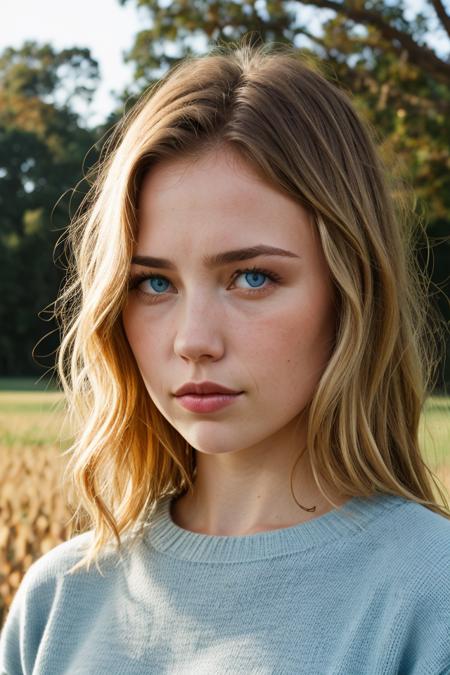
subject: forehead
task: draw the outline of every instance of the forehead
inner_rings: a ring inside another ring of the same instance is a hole
[[[142,183],[139,200],[138,242],[148,248],[158,248],[162,245],[189,244],[200,243],[204,245],[209,242],[213,248],[227,243],[232,247],[262,243],[273,245],[301,246],[306,235],[311,235],[310,215],[299,203],[276,187],[263,180],[250,164],[229,149],[216,149],[208,152],[196,159],[186,158],[164,160],[153,167]]]

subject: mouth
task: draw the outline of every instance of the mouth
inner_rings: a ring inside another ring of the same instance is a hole
[[[217,393],[199,394],[190,393],[175,397],[179,403],[186,409],[192,412],[203,413],[214,412],[231,404],[242,395],[243,392],[232,394],[225,394],[221,392],[215,392]]]
[[[187,396],[199,398],[217,397],[222,396],[235,396],[240,395],[241,392],[237,392],[236,394],[232,394],[221,392],[217,392],[203,393],[199,394],[194,392],[187,392],[181,395],[177,395],[176,397],[178,398],[182,398]]]
[[[202,382],[188,382],[183,385],[174,392],[174,396],[179,397],[185,395],[219,395],[223,394],[230,395],[236,395],[242,393],[241,391],[231,389],[221,384],[210,381],[206,381]]]

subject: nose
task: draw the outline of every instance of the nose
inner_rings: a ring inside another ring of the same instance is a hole
[[[223,310],[219,307],[219,303],[215,303],[209,295],[205,294],[184,302],[180,308],[180,313],[176,321],[176,333],[174,341],[174,351],[177,356],[190,361],[198,361],[204,358],[219,360],[224,354],[223,315]]]

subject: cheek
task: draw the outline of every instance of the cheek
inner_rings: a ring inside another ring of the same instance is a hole
[[[258,331],[260,338],[260,342],[268,353],[291,355],[309,355],[313,358],[320,357],[324,352],[328,352],[329,347],[334,338],[335,323],[334,312],[330,301],[319,298],[315,302],[312,294],[309,299],[287,303],[284,307],[275,313],[271,312],[270,316],[257,322]]]
[[[153,353],[155,345],[151,343],[150,336],[154,341],[154,330],[151,334],[145,327],[145,322],[141,314],[131,301],[122,311],[122,318],[125,335],[141,372],[145,371],[152,359],[146,359],[150,353]]]
[[[298,302],[294,305],[257,325],[261,339],[254,342],[254,349],[249,349],[249,360],[254,363],[257,361],[261,368],[261,377],[272,382],[273,391],[279,388],[286,392],[298,392],[299,382],[309,390],[317,383],[331,355],[334,339],[334,316],[331,303],[324,306],[317,303],[305,303],[300,306]]]
[[[157,350],[159,344],[161,346],[161,341],[155,333],[155,326],[151,332],[145,329],[145,322],[140,312],[129,306],[122,311],[122,321],[126,338],[133,354],[139,371],[149,394],[157,408],[164,414],[164,412],[158,404],[158,391],[163,385],[161,374],[161,368],[157,366],[162,362]]]

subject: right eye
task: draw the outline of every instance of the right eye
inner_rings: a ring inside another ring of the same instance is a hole
[[[167,284],[171,284],[167,278],[161,275],[157,275],[145,273],[141,273],[130,277],[129,288],[130,291],[134,290],[147,296],[151,296],[160,295],[167,290]],[[145,282],[149,282],[146,286],[146,291],[139,287],[144,285]],[[154,293],[150,291],[155,291]]]
[[[154,275],[150,275],[142,282],[143,284],[145,280],[149,282],[149,286],[151,289],[159,292],[167,290],[166,284],[171,284],[165,277],[161,276]]]

